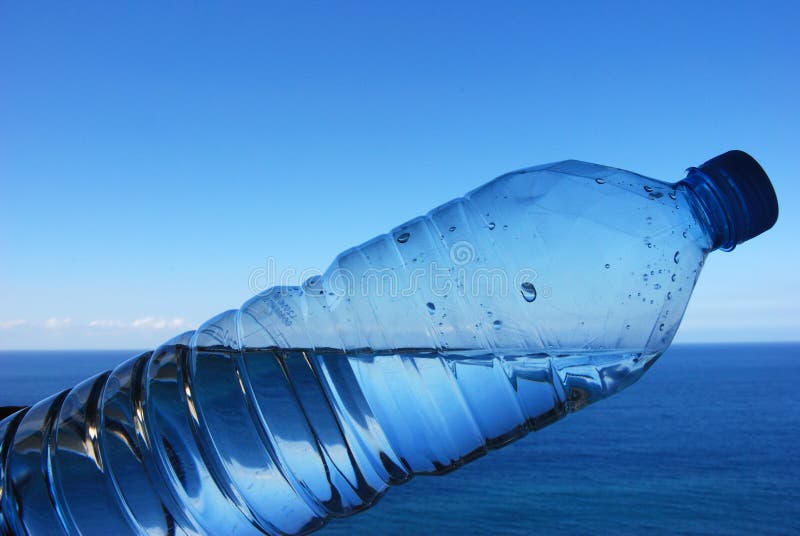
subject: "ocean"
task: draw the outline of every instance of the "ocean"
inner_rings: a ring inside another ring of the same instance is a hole
[[[676,345],[661,357],[642,379],[621,393],[585,409],[442,477],[419,477],[388,492],[372,509],[347,519],[334,520],[317,535],[370,534],[402,535],[521,534],[796,534],[800,533],[800,412],[797,407],[800,378],[800,343],[780,344]],[[27,405],[124,360],[135,351],[0,351],[0,405]]]

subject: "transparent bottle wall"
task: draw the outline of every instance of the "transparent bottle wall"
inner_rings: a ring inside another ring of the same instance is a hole
[[[339,255],[325,274],[296,287],[275,287],[198,328],[2,422],[2,529],[13,533],[300,534],[319,529],[329,518],[349,515],[369,506],[389,487],[418,474],[441,474],[634,383],[667,347],[675,333],[712,240],[690,189],[611,168],[573,160],[506,174],[464,196]]]

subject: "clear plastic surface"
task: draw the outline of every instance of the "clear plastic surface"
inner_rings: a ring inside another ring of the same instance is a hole
[[[631,385],[651,366],[672,341],[707,254],[721,244],[725,223],[713,209],[725,203],[703,187],[703,175],[673,185],[614,168],[572,160],[510,173],[338,256],[323,276],[310,279],[300,287],[276,287],[143,355],[0,422],[0,531],[17,534],[303,534],[321,527],[329,518],[350,515],[372,505],[390,487],[419,474],[441,474]]]

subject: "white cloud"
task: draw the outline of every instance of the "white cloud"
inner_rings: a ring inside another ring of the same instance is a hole
[[[44,327],[48,329],[61,329],[67,327],[71,324],[72,320],[69,318],[60,318],[52,317],[45,320]]]
[[[169,318],[149,316],[136,319],[130,322],[126,322],[118,320],[104,319],[93,320],[88,323],[88,327],[92,328],[107,329],[115,328],[126,329],[156,330],[180,328],[186,324],[185,320],[179,317]]]
[[[177,328],[183,326],[185,323],[185,319],[178,317],[168,319],[153,317],[147,317],[137,319],[130,323],[130,327],[137,329],[154,329],[158,330],[168,328]]]
[[[125,327],[125,323],[117,320],[106,320],[100,319],[102,320],[93,320],[88,323],[89,327],[106,328],[120,328]]]
[[[0,321],[0,329],[11,329],[24,326],[29,323],[25,320],[19,319],[13,320]]]

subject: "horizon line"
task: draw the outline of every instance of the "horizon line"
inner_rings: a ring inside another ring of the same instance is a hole
[[[125,351],[134,352],[144,352],[150,350],[155,350],[157,347],[151,348],[0,348],[0,352],[46,352],[50,351],[54,352],[65,351],[92,352],[99,352],[108,351],[121,352]],[[714,345],[745,345],[768,344],[774,345],[791,344],[800,344],[800,339],[796,340],[762,340],[740,341],[691,341],[671,343],[668,348],[675,346]]]

